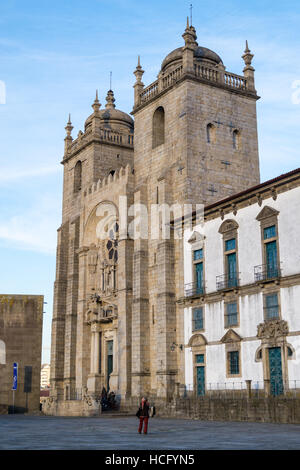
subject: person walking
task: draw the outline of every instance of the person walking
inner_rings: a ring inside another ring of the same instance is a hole
[[[148,427],[149,413],[149,406],[150,406],[147,400],[147,398],[143,397],[137,414],[140,420],[139,425],[138,431],[141,435],[143,429],[144,434],[147,434]]]

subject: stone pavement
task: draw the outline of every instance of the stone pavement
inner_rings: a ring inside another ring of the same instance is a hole
[[[160,450],[164,449],[173,450],[193,450],[197,449],[220,450],[232,449],[237,450],[244,450],[300,449],[300,425],[229,422],[208,422],[192,420],[154,418],[149,420],[149,435],[141,435],[137,433],[138,420],[134,417],[122,417],[116,416],[93,418],[75,418],[42,416],[4,415],[0,417],[0,449],[32,449],[36,450],[55,449],[82,449],[95,450],[99,449],[112,450],[124,449],[133,450]]]

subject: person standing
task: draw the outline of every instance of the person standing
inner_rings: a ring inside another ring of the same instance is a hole
[[[141,435],[143,429],[144,434],[147,434],[148,427],[149,413],[149,406],[150,406],[147,400],[147,398],[143,397],[138,411],[138,416],[140,421],[138,431]]]

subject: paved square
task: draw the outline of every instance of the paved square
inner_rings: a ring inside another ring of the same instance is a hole
[[[168,449],[173,450],[218,449],[222,450],[233,449],[281,449],[300,449],[300,425],[282,425],[272,424],[228,422],[207,422],[194,420],[154,418],[149,420],[149,435],[141,435],[137,434],[138,420],[134,417],[115,417],[81,418],[53,417],[40,416],[34,417],[18,415],[0,416],[0,449],[84,449],[95,450],[99,449],[112,450],[122,449],[137,450],[147,449],[152,450]]]

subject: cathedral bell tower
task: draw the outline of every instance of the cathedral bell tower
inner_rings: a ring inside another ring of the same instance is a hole
[[[219,55],[209,49],[198,45],[195,28],[188,21],[183,35],[184,45],[169,53],[164,59],[156,81],[145,87],[142,81],[144,71],[139,60],[135,72],[133,115],[135,119],[135,134],[134,163],[136,187],[135,202],[145,204],[150,215],[152,204],[203,204],[208,205],[259,183],[260,179],[259,170],[256,105],[258,98],[254,81],[254,69],[251,64],[253,57],[247,43],[244,55],[245,67],[242,76],[227,71]],[[149,239],[135,240],[134,245],[132,335],[132,396],[144,394],[168,397],[175,393],[176,384],[184,384],[184,355],[180,346],[184,344],[183,333],[183,320],[175,302],[183,293],[183,262],[181,242],[173,239]]]
[[[93,112],[85,121],[84,132],[80,130],[76,139],[71,138],[73,128],[70,116],[66,127],[65,148],[62,162],[64,169],[62,224],[58,231],[58,235],[52,328],[51,367],[51,396],[57,409],[55,413],[75,412],[69,406],[69,400],[77,400],[74,406],[79,414],[78,404],[87,407],[87,413],[99,413],[99,396],[103,387],[125,396],[129,392],[131,367],[131,338],[130,325],[132,289],[131,270],[133,242],[119,232],[118,218],[120,196],[127,198],[130,205],[133,182],[133,141],[134,123],[130,115],[116,108],[114,93],[110,89],[107,94],[105,107],[101,108],[97,92],[92,106]],[[107,217],[111,220],[106,238],[100,238],[98,231],[99,225],[108,226]],[[92,399],[95,406],[89,406]]]

